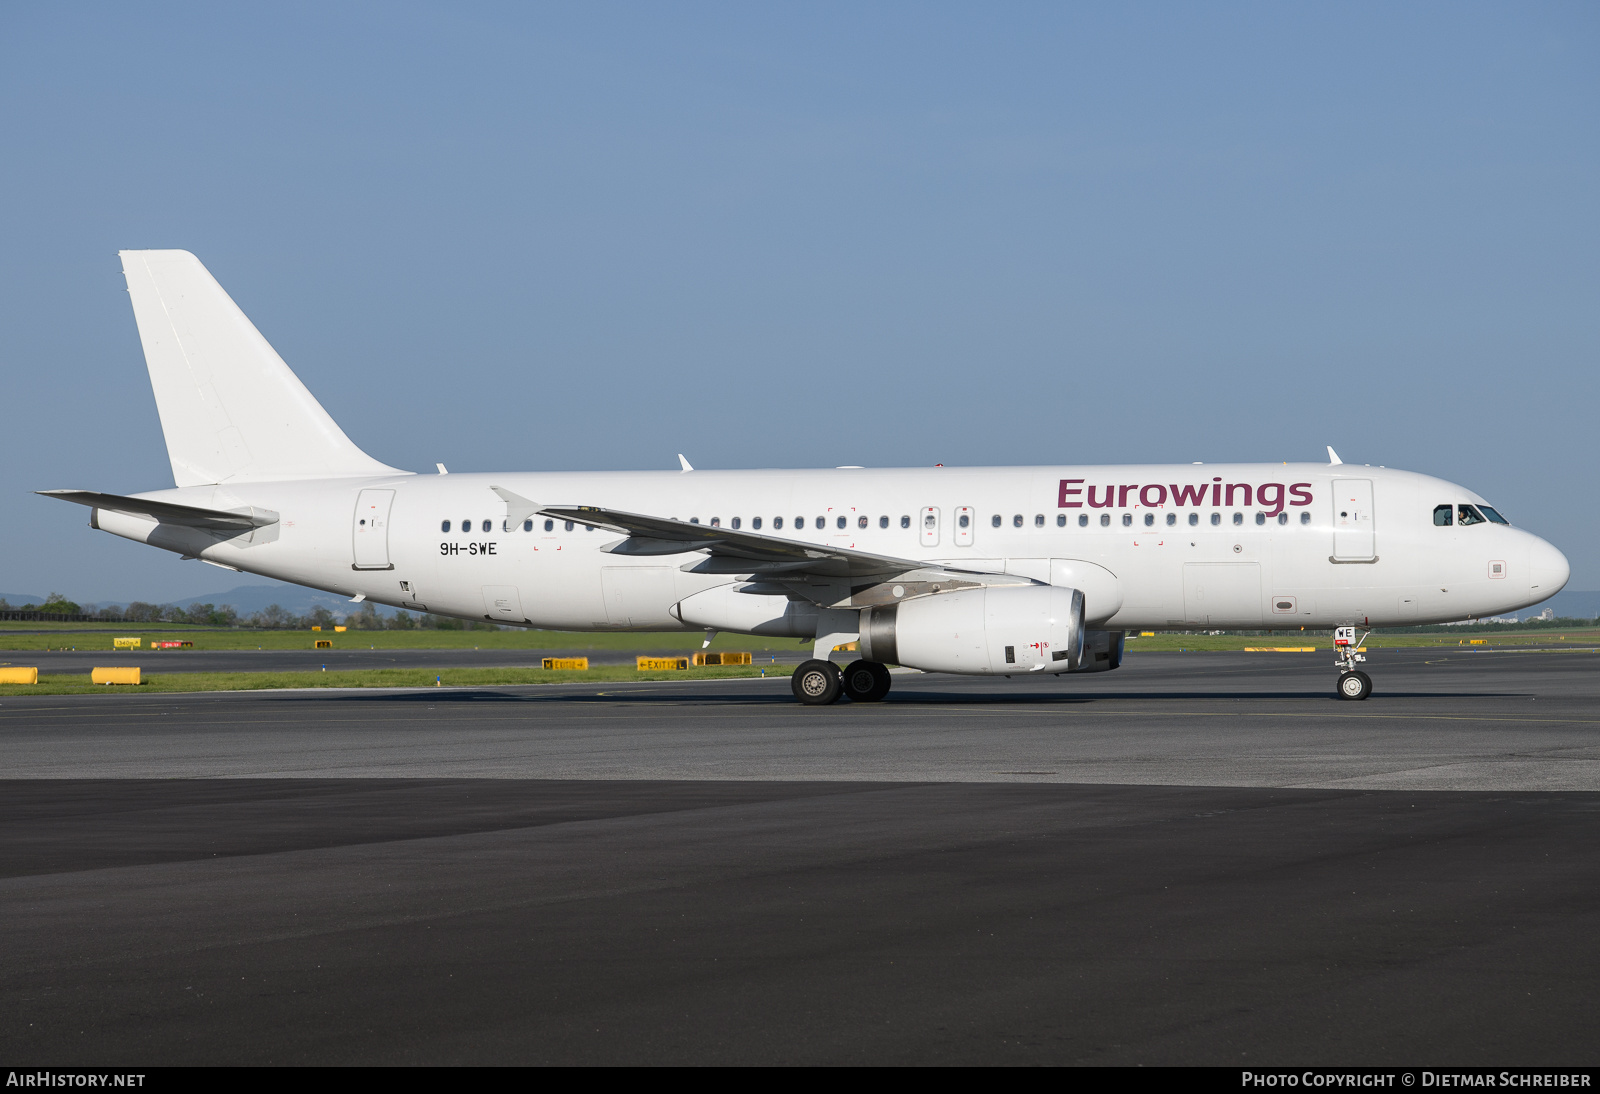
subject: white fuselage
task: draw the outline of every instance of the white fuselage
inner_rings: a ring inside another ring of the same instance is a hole
[[[1436,525],[1436,506],[1484,503],[1472,491],[1436,478],[1392,469],[1320,464],[1187,465],[396,475],[372,478],[244,482],[152,492],[139,496],[219,510],[253,506],[281,514],[272,529],[233,540],[96,509],[97,528],[244,571],[398,607],[511,624],[563,629],[687,629],[672,608],[693,594],[739,582],[738,575],[685,573],[703,554],[636,557],[602,551],[620,538],[615,532],[535,518],[510,527],[497,486],[546,506],[587,505],[724,526],[961,569],[1013,573],[1045,581],[1071,580],[1075,561],[1111,574],[1110,585],[1088,595],[1088,622],[1102,628],[1397,626],[1493,615],[1539,602],[1558,591],[1569,573],[1562,553],[1535,535],[1500,523]]]

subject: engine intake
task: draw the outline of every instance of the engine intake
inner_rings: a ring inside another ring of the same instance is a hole
[[[1032,672],[1062,673],[1078,670],[1083,663],[1085,638],[1083,593],[1054,585],[988,587],[935,595],[862,611],[860,650],[863,659],[932,671],[979,675],[1008,675]]]

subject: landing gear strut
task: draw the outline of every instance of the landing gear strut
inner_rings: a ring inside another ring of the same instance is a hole
[[[889,671],[883,664],[859,659],[844,670],[842,682],[844,692],[853,702],[877,702],[883,700],[889,692],[892,681]]]
[[[1366,662],[1366,657],[1358,652],[1367,635],[1356,641],[1354,627],[1340,627],[1335,630],[1336,667],[1341,671],[1336,686],[1336,697],[1341,700],[1364,700],[1371,694],[1372,679],[1364,672],[1357,669],[1356,664]]]

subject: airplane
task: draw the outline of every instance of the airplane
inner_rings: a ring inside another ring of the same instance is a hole
[[[587,631],[708,631],[810,640],[813,654],[790,679],[795,699],[807,705],[882,701],[891,689],[890,666],[980,676],[1069,675],[1118,669],[1130,629],[1336,629],[1335,697],[1362,701],[1372,692],[1354,628],[1441,623],[1504,613],[1548,599],[1568,582],[1568,559],[1550,543],[1515,526],[1472,490],[1422,473],[1342,463],[1331,446],[1323,463],[697,470],[680,455],[679,470],[620,472],[417,473],[381,464],[349,439],[197,258],[182,249],[120,252],[176,486],[127,496],[81,489],[38,492],[90,507],[90,527],[208,563],[404,609],[523,627]],[[854,644],[859,655],[841,670],[830,655]]]

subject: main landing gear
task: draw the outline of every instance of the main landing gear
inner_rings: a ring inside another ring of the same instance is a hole
[[[1357,669],[1356,664],[1365,662],[1366,657],[1358,652],[1366,636],[1357,642],[1354,627],[1340,627],[1335,630],[1336,667],[1341,671],[1336,686],[1337,699],[1355,701],[1367,699],[1372,689],[1372,679],[1364,672]]]
[[[807,705],[826,705],[836,702],[843,694],[855,702],[878,702],[887,696],[891,685],[890,671],[882,664],[862,660],[854,662],[841,671],[830,661],[814,659],[803,662],[791,676],[791,687],[796,699]]]

